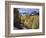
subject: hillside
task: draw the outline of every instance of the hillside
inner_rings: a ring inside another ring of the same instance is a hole
[[[23,23],[26,28],[33,29],[37,29],[39,26],[39,16],[35,15],[36,16],[21,16],[21,23]]]

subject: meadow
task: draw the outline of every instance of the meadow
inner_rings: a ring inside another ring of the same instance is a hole
[[[21,18],[21,23],[23,23],[23,26],[29,29],[38,29],[39,27],[39,16],[37,15],[33,15],[35,16],[23,16],[19,17]]]

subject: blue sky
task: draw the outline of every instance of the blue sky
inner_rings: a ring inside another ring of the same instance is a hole
[[[36,11],[38,14],[39,10],[40,9],[34,8],[36,9],[32,8],[18,8],[20,14],[21,12],[22,14],[25,13],[25,12],[30,14],[34,11]]]

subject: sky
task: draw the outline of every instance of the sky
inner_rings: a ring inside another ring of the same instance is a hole
[[[20,12],[23,16],[24,14],[22,13],[26,13],[25,12],[29,14],[30,14],[34,11],[36,11],[38,14],[39,10],[40,9],[34,8],[36,9],[32,8],[18,8],[19,14]]]

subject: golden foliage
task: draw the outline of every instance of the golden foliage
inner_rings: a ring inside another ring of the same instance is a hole
[[[25,26],[27,26],[29,28],[34,28],[32,29],[38,28],[39,24],[39,16],[21,16],[21,22],[23,22]]]

